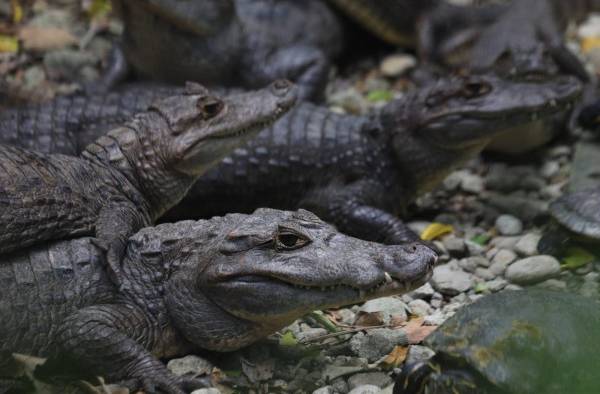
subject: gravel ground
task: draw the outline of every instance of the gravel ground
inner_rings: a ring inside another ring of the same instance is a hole
[[[572,147],[566,140],[560,140],[526,157],[501,160],[485,156],[452,173],[437,190],[419,199],[411,213],[411,227],[420,232],[433,222],[450,224],[453,231],[434,240],[442,254],[431,281],[419,289],[399,297],[389,297],[342,309],[314,313],[294,323],[262,343],[241,351],[216,358],[214,366],[192,356],[170,361],[169,366],[178,373],[212,372],[226,383],[215,389],[198,390],[194,393],[268,392],[361,393],[391,393],[392,377],[405,362],[429,358],[433,351],[419,345],[422,339],[461,307],[489,293],[532,286],[571,291],[595,298],[599,295],[600,261],[572,270],[560,268],[562,262],[551,256],[539,255],[536,248],[546,220],[548,203],[561,194],[569,176]],[[0,2],[0,35],[20,37],[23,50],[18,53],[0,52],[0,84],[20,101],[38,101],[75,91],[98,77],[112,43],[121,31],[120,23],[96,8],[99,2],[66,0],[51,1],[21,1],[26,11],[23,20],[16,24],[11,22],[10,2]],[[328,90],[328,104],[334,111],[363,113],[403,94],[412,85],[409,72],[419,65],[413,56],[397,52],[382,59],[368,59],[361,62],[349,76],[334,76]],[[570,45],[579,52],[579,43],[600,36],[600,17],[593,17],[583,26],[572,31]],[[600,70],[600,50],[591,48],[585,56],[591,70]]]

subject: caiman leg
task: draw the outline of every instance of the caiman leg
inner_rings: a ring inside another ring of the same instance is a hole
[[[160,333],[149,333],[147,320],[153,318],[141,309],[131,305],[118,305],[106,304],[84,308],[69,316],[59,327],[56,335],[58,348],[60,352],[93,367],[97,370],[106,371],[108,380],[123,380],[127,377],[133,377],[137,382],[127,382],[143,388],[145,392],[154,392],[158,390],[171,394],[182,394],[206,386],[206,382],[196,379],[186,379],[175,376],[157,359],[147,349],[152,347],[152,337],[156,338]],[[153,329],[159,331],[159,325],[155,321]]]
[[[341,232],[366,240],[392,245],[420,241],[419,236],[409,229],[407,225],[395,215],[370,203],[367,195],[384,195],[384,190],[376,184],[360,182],[344,187],[331,187],[316,192],[300,204],[300,206],[313,211],[325,220],[335,224]]]

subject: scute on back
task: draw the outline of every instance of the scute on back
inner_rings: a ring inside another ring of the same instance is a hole
[[[551,204],[549,209],[555,220],[568,229],[576,234],[599,240],[600,242],[600,187],[596,188],[588,189],[563,195]]]

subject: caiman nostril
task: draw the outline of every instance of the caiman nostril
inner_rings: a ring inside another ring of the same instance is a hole
[[[280,79],[273,82],[272,86],[276,93],[284,94],[288,92],[291,88],[294,85],[288,80],[284,79]]]

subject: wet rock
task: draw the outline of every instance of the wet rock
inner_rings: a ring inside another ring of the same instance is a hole
[[[502,235],[508,236],[513,235],[517,235],[521,233],[523,229],[523,224],[520,219],[511,215],[502,215],[497,218],[495,222],[495,226],[499,233]]]
[[[206,375],[210,374],[213,368],[212,364],[206,360],[197,356],[189,355],[184,357],[170,360],[167,364],[167,368],[176,375],[180,376],[187,375]]]
[[[416,60],[414,56],[403,54],[397,54],[385,57],[380,65],[380,70],[383,75],[391,78],[398,77],[402,75],[408,71],[416,66]]]
[[[598,298],[599,290],[599,286],[598,282],[594,281],[584,281],[579,290],[579,292],[582,296],[595,299]]]
[[[521,255],[530,256],[536,255],[538,253],[537,246],[541,237],[541,235],[534,233],[530,233],[523,235],[515,245],[515,251]]]
[[[367,372],[363,373],[359,373],[351,376],[348,380],[348,384],[351,392],[355,389],[359,387],[363,387],[367,385],[371,385],[380,388],[384,387],[388,385],[392,382],[390,377],[386,373],[382,372]]]
[[[430,305],[425,301],[420,299],[415,299],[417,300],[410,301],[408,305],[410,309],[412,315],[419,316],[426,316],[432,313],[433,311]]]
[[[469,273],[465,272],[456,265],[450,263],[436,267],[434,270],[431,282],[434,288],[435,289],[443,294],[451,295],[455,295],[468,290],[472,287],[473,283],[471,275]]]
[[[350,341],[350,348],[354,354],[360,357],[363,357],[369,360],[369,362],[374,362],[385,356],[391,352],[396,345],[408,345],[408,339],[406,333],[400,329],[396,330],[384,328],[369,330],[366,334],[360,333],[354,336]]]
[[[351,390],[348,394],[380,394],[381,392],[381,388],[375,385],[364,385],[355,388]]]
[[[535,284],[554,277],[560,274],[560,263],[553,256],[541,255],[526,258],[515,262],[506,269],[505,278],[511,282],[516,284],[523,285]]]
[[[407,314],[408,306],[403,301],[398,298],[392,297],[384,297],[368,301],[360,307],[358,314],[358,319],[363,314],[379,315],[378,319],[381,323],[379,324],[390,324],[392,321],[397,322],[407,321]]]

